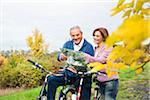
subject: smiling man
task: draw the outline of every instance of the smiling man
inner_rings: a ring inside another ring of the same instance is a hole
[[[52,76],[48,78],[48,100],[54,100],[55,98],[55,96],[56,90],[58,86],[62,86],[66,84],[74,84],[76,81],[78,86],[79,84],[79,80],[78,80],[79,78],[77,74],[80,70],[75,68],[75,67],[70,66],[72,67],[69,67],[65,70],[63,70],[62,74],[64,74],[63,76]],[[71,50],[80,51],[88,54],[92,56],[94,55],[94,51],[92,45],[83,38],[83,34],[79,26],[75,26],[70,29],[70,35],[72,39],[71,41],[67,41],[64,45],[63,48],[69,49]],[[86,76],[83,82],[81,97],[81,100],[90,100],[91,88],[91,76]],[[67,58],[64,54],[60,53],[59,55],[58,53],[58,59],[59,61],[63,61],[67,60]],[[65,75],[66,75],[67,79],[67,81],[65,81],[64,76]]]

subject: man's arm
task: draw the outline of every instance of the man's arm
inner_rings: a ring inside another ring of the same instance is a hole
[[[63,53],[59,52],[57,56],[57,60],[59,61],[63,61],[67,60],[67,58]],[[63,48],[67,48],[67,44],[65,43],[63,46]]]
[[[92,45],[90,45],[87,49],[86,53],[92,56],[94,56],[94,50]]]

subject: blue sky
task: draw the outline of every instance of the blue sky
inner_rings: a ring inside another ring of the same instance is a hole
[[[44,38],[46,43],[49,44],[49,51],[57,50],[62,47],[63,43],[68,40],[70,39],[69,32],[69,28],[75,25],[79,25],[81,28],[84,34],[84,36],[87,40],[93,44],[92,36],[92,32],[95,28],[100,27],[105,27],[109,30],[109,34],[110,33],[116,29],[121,23],[122,19],[121,20],[121,15],[117,15],[112,17],[110,16],[111,12],[111,10],[116,4],[118,0],[75,0],[77,1],[69,0],[17,0],[1,0],[0,3],[0,50],[17,49],[29,50],[28,49],[26,42],[26,38],[30,35],[32,35],[32,30],[36,28],[42,32]]]

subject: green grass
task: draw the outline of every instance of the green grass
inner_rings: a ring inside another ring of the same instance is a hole
[[[39,88],[28,89],[20,92],[12,93],[8,95],[0,96],[0,100],[35,100],[37,96],[39,96],[40,91],[42,87],[37,87]],[[59,94],[60,88],[57,89],[58,92],[55,94],[58,95]]]
[[[119,92],[117,98],[117,100],[149,100],[150,90],[150,80],[149,76],[150,78],[149,74],[150,68],[150,63],[149,63],[144,66],[145,70],[145,71],[140,74],[135,76],[125,77],[121,77],[120,80]]]
[[[36,96],[38,96],[40,89],[41,88],[36,88],[32,89],[28,90],[28,89],[20,92],[14,93],[8,95],[2,96],[1,95],[0,100],[35,100]]]
[[[149,74],[150,67],[150,63],[148,63],[145,67],[145,71],[140,74],[133,77],[121,77],[120,79],[119,94],[118,92],[117,100],[149,100],[148,98],[150,91],[150,83],[149,85],[150,81]],[[37,88],[31,89],[29,89],[19,92],[10,94],[8,95],[2,96],[1,95],[0,100],[35,100],[35,99],[39,94],[41,87]],[[58,96],[58,91],[57,94]]]

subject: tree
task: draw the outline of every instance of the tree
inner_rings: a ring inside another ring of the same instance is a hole
[[[0,53],[0,68],[2,66],[5,60],[5,59]]]
[[[48,44],[45,44],[42,34],[38,29],[36,29],[32,32],[33,34],[33,36],[30,36],[26,39],[28,47],[30,48],[31,52],[32,55],[36,57],[40,57],[48,52]]]
[[[110,37],[106,40],[106,44],[108,47],[112,46],[116,43],[122,41],[120,42],[124,45],[119,46],[115,46],[113,51],[112,52],[109,56],[107,60],[107,66],[109,66],[108,70],[107,71],[108,76],[110,76],[117,73],[119,71],[117,70],[127,69],[129,70],[130,69],[134,71],[138,74],[139,73],[144,69],[142,65],[144,62],[148,62],[150,59],[150,53],[147,51],[150,51],[150,47],[149,49],[150,44],[149,40],[146,45],[143,45],[142,42],[150,37],[150,33],[148,28],[149,26],[150,18],[148,17],[150,13],[149,2],[149,0],[132,0],[129,2],[124,2],[127,0],[119,0],[117,5],[112,10],[112,16],[113,16],[121,12],[123,13],[123,14],[122,18],[124,19],[121,25],[113,32],[112,33]],[[93,66],[98,66],[94,70],[100,69],[104,67],[104,66],[98,63],[94,65],[94,63],[93,62]],[[145,48],[146,46],[146,50]]]

